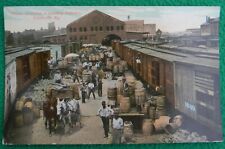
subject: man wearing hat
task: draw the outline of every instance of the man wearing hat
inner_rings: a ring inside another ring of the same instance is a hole
[[[102,121],[105,135],[104,139],[105,138],[109,137],[108,136],[109,128],[109,119],[112,114],[112,111],[106,106],[106,102],[104,101],[102,101],[102,107],[98,110],[97,115],[100,116]]]
[[[114,109],[114,117],[112,121],[112,129],[113,127],[112,136],[112,143],[115,144],[120,144],[121,142],[121,140],[123,132],[123,119],[119,117],[119,109]]]

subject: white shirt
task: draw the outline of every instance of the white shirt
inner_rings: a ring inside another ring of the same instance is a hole
[[[102,117],[108,117],[112,115],[112,110],[111,112],[110,108],[106,107],[106,108],[101,107],[98,111],[97,115],[100,115]]]
[[[88,66],[88,64],[89,63],[85,62],[83,63],[83,67]]]
[[[91,90],[92,89],[94,88],[94,84],[93,83],[89,83],[88,86]]]
[[[56,73],[54,76],[54,80],[61,80],[62,77],[60,73]]]
[[[92,62],[89,62],[88,65],[90,68],[92,66]]]
[[[123,122],[122,118],[118,117],[120,118],[115,119],[114,117],[113,120],[113,126],[112,124],[113,128],[114,129],[123,129]]]
[[[111,52],[109,52],[108,55],[108,57],[111,57],[109,58],[113,57],[113,53]]]

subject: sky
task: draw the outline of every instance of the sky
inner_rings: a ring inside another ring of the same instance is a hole
[[[48,23],[51,22],[55,22],[56,28],[60,27],[61,28],[63,27],[84,15],[94,10],[98,10],[103,12],[116,18],[122,21],[128,20],[128,16],[130,16],[130,20],[144,20],[145,24],[151,23],[156,24],[156,28],[161,30],[164,32],[177,32],[184,31],[189,28],[199,28],[201,24],[205,22],[207,16],[212,18],[219,17],[220,11],[220,7],[210,6],[172,6],[173,7],[164,6],[158,7],[160,6],[31,6],[27,7],[21,6],[16,6],[12,7],[4,7],[4,18],[5,30],[8,30],[12,32],[24,31],[26,29],[33,29],[37,30],[41,28],[47,29]]]

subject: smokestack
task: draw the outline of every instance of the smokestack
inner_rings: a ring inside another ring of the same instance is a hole
[[[128,18],[129,21],[130,19],[130,15],[129,14],[127,18]]]

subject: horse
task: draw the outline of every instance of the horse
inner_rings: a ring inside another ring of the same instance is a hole
[[[71,113],[71,116],[72,128],[74,123],[75,125],[75,127],[77,122],[78,122],[80,126],[80,128],[82,127],[81,123],[80,114],[81,114],[79,102],[77,100],[73,99],[67,102],[69,107],[69,109]]]
[[[56,102],[55,101],[57,100],[51,99],[47,99],[47,100],[43,102],[43,115],[45,119],[45,125],[46,129],[49,128],[49,133],[50,137],[52,135],[52,131],[56,128],[57,116]]]
[[[67,101],[66,103],[65,99],[61,99],[60,101],[58,98],[57,103],[57,114],[59,117],[59,121],[62,121],[63,123],[63,125],[64,129],[67,123],[66,122],[67,119],[69,124],[72,128],[72,126],[71,113],[68,106]]]

